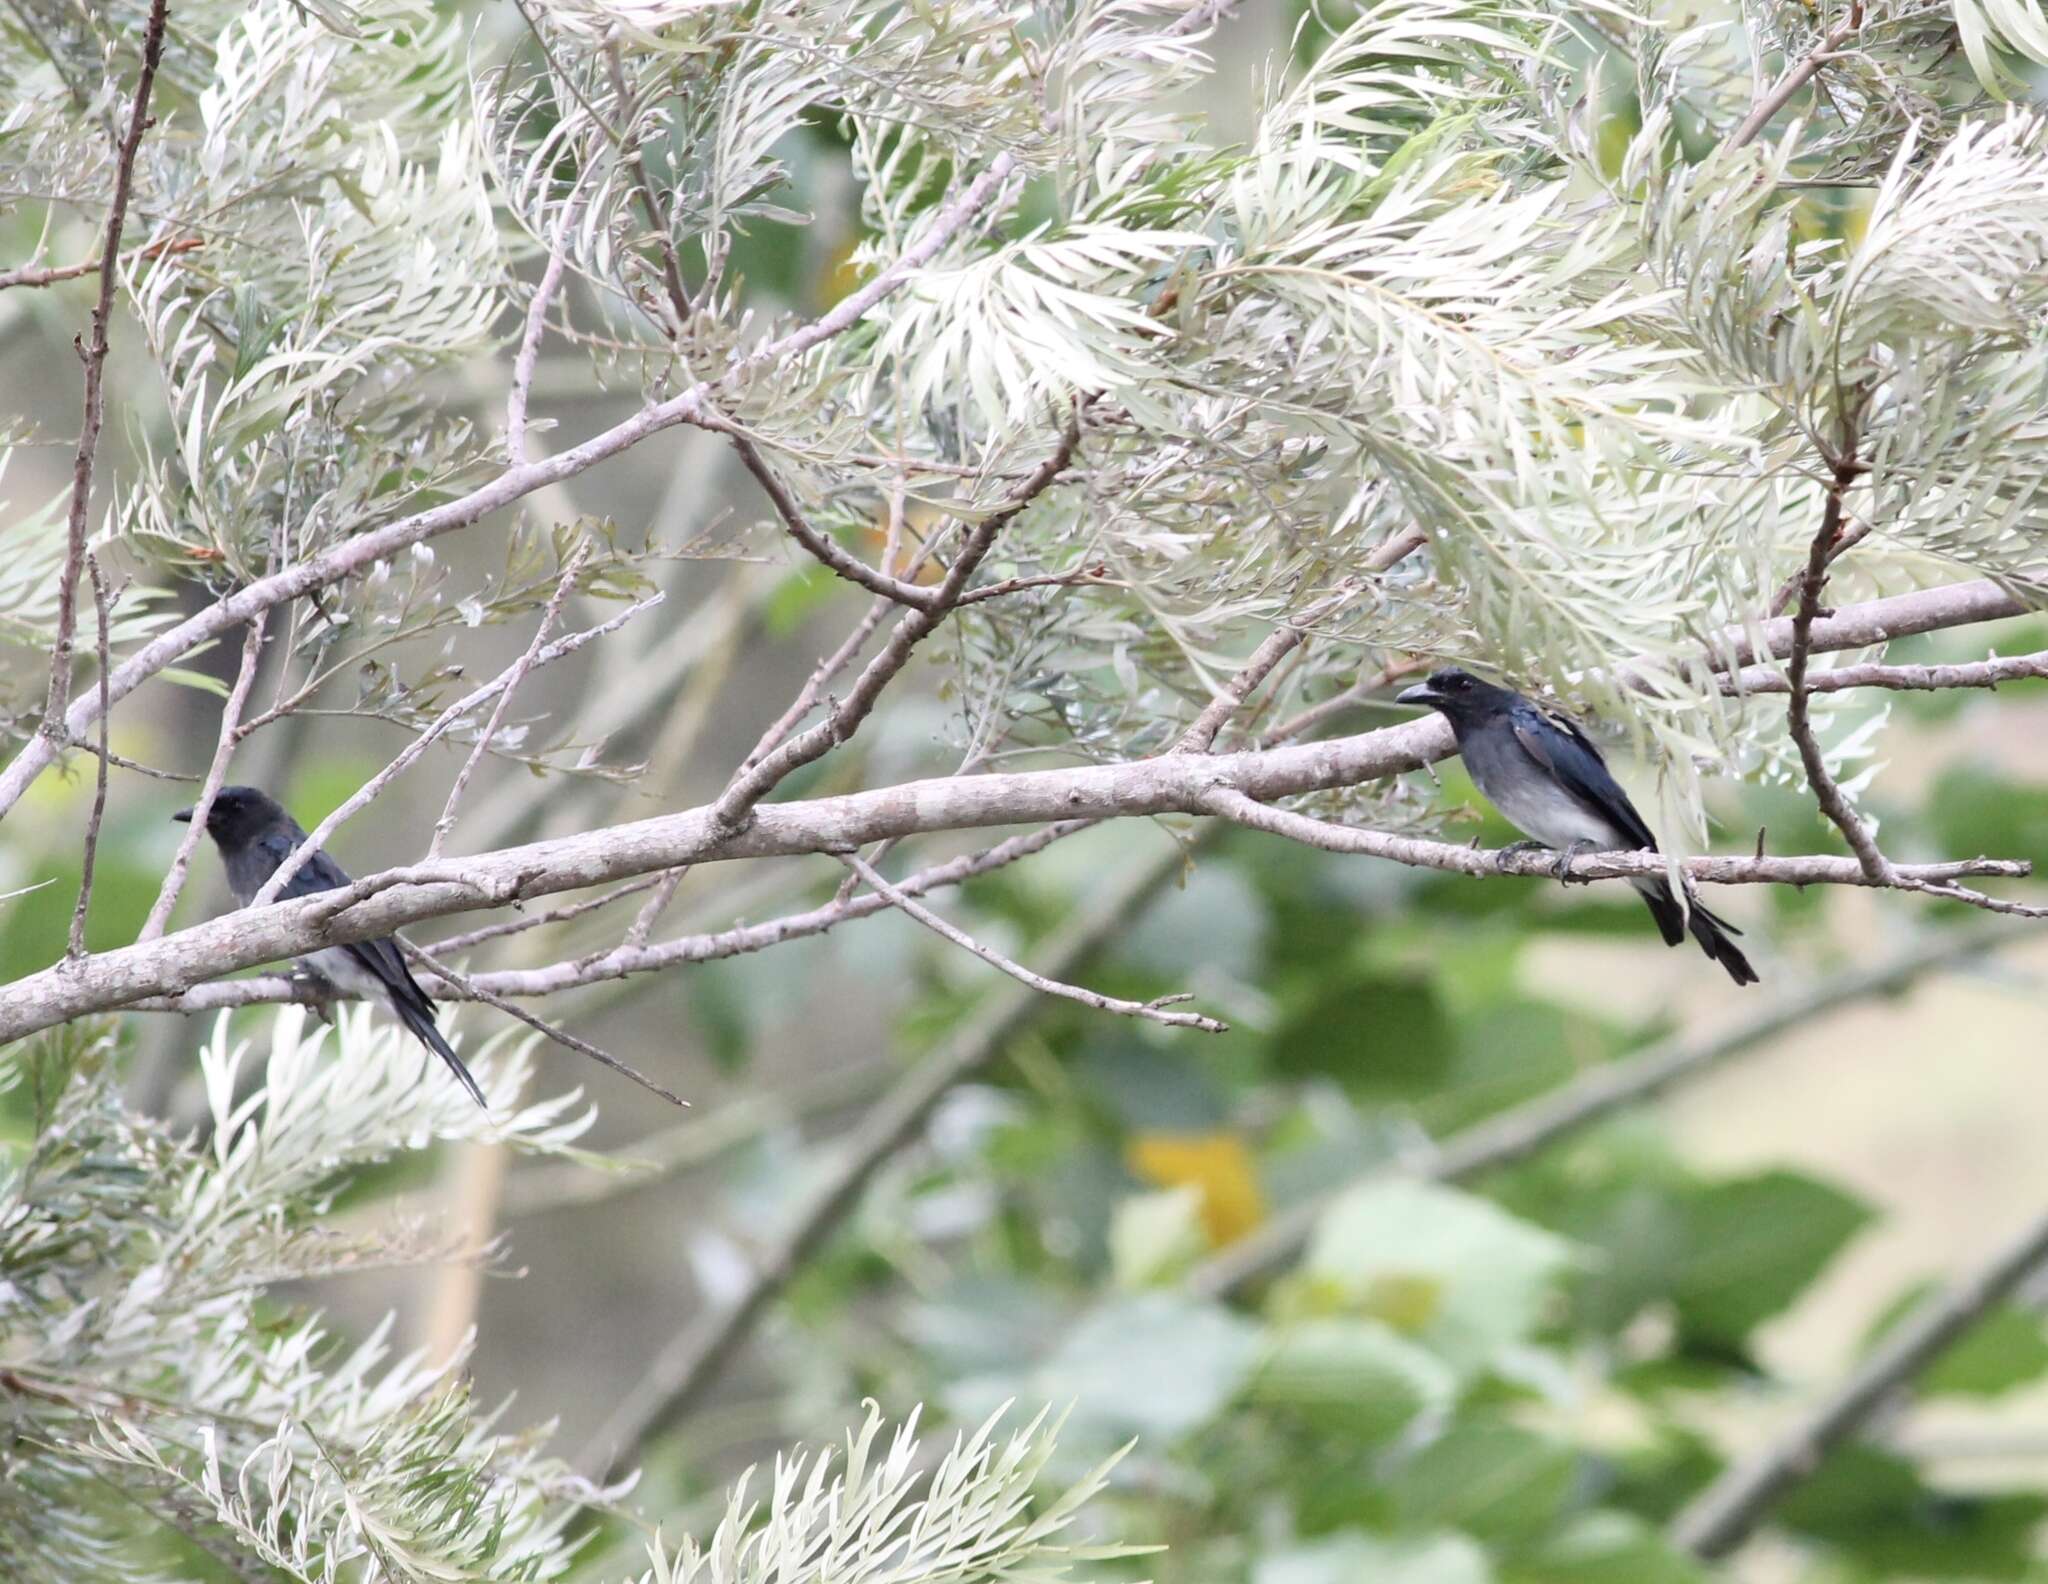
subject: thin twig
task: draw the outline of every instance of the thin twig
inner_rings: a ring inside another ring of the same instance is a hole
[[[1167,1010],[1169,1003],[1190,998],[1182,994],[1144,1003],[1118,999],[1043,976],[1006,957],[967,934],[887,881],[874,867],[855,853],[838,854],[840,861],[872,889],[913,920],[1032,989],[1102,1011],[1139,1018],[1169,1026],[1194,1028],[1213,1033],[1228,1032],[1224,1023],[1200,1014]]]
[[[225,780],[228,763],[238,739],[238,726],[257,672],[263,641],[265,618],[252,618],[245,633],[237,675],[223,707],[215,748],[191,816],[170,867],[138,937],[141,941],[157,940],[163,933],[185,885],[192,856],[205,831],[208,813]],[[101,724],[104,730],[106,714],[103,710]]]
[[[1768,90],[1758,98],[1747,115],[1727,140],[1727,148],[1740,149],[1751,143],[1790,100],[1833,57],[1850,35],[1862,26],[1864,8],[1863,0],[1852,0],[1844,19],[1827,33],[1816,47],[1794,65]]]
[[[688,1108],[688,1102],[628,1064],[597,1047],[534,1015],[510,1001],[478,986],[465,974],[413,943],[401,941],[407,955],[423,964],[444,980],[465,990],[470,998],[491,1006],[536,1030],[553,1042],[602,1064],[677,1107]]]
[[[1339,824],[1268,805],[1228,787],[1218,785],[1197,799],[1200,809],[1256,830],[1329,851],[1379,858],[1416,867],[1483,878],[1495,876],[1558,877],[1559,859],[1556,853],[1485,849]],[[1852,860],[1828,855],[1792,855],[1766,858],[1700,855],[1680,860],[1676,867],[1693,882],[1729,885],[1776,884],[1800,886],[1826,884],[1921,890],[1971,876],[2023,879],[2032,872],[2028,861],[1980,858],[1891,867],[1887,878],[1873,877]],[[1673,864],[1665,854],[1642,850],[1585,853],[1572,858],[1562,876],[1571,881],[1666,876]]]
[[[80,1015],[179,992],[243,967],[295,957],[319,947],[390,934],[431,918],[620,881],[691,863],[855,850],[887,838],[965,829],[1204,811],[1204,799],[1220,785],[1262,801],[1349,786],[1413,770],[1450,756],[1456,745],[1439,716],[1346,737],[1212,756],[1163,756],[1139,761],[918,781],[760,807],[742,830],[727,829],[704,807],[470,856],[460,864],[391,870],[356,884],[340,905],[306,902],[237,911],[166,938],[94,955],[73,974],[38,973],[0,987],[0,1042]],[[1811,649],[1820,652],[2017,614],[2026,607],[2009,592],[1980,580],[1849,606],[1813,624]],[[1748,859],[1697,859],[1694,874],[1723,883],[1868,884],[1853,859],[1820,856],[1772,859],[1764,871]],[[1700,663],[1702,670],[1742,665],[1789,647],[1789,624],[1770,621],[1759,631],[1721,634]],[[1646,874],[1644,854],[1581,860],[1580,876]],[[2024,873],[2024,865],[1977,860],[1915,871],[1921,876]],[[1496,872],[1466,850],[1428,865],[1467,873]],[[589,982],[579,964],[560,965],[560,984]],[[644,957],[621,960],[611,977],[621,977],[648,963]],[[1527,859],[1514,858],[1507,871],[1527,873]]]
[[[97,257],[79,263],[61,266],[24,266],[0,272],[0,291],[17,287],[40,288],[89,274],[102,268],[103,258]],[[146,259],[191,252],[205,247],[204,238],[188,237],[151,244],[131,251],[131,257]]]
[[[1278,665],[1303,643],[1307,630],[1316,622],[1342,606],[1356,590],[1347,587],[1289,619],[1271,633],[1238,668],[1173,747],[1174,753],[1208,753],[1220,732]]]
[[[431,836],[425,859],[428,863],[438,858],[455,822],[458,805],[475,770],[499,730],[513,696],[526,677],[559,618],[565,602],[591,552],[591,543],[586,540],[571,555],[544,610],[532,640],[508,673],[492,711],[455,780]]]
[[[68,961],[85,957],[85,931],[95,873],[98,842],[106,805],[108,778],[108,714],[103,697],[111,670],[109,655],[110,600],[107,585],[96,556],[87,552],[86,565],[93,591],[96,616],[98,678],[102,696],[94,799],[82,849],[80,886],[71,922],[66,955]]]
[[[912,1068],[860,1121],[788,1225],[773,1238],[742,1290],[678,1335],[651,1363],[641,1381],[588,1443],[580,1460],[585,1466],[617,1469],[630,1463],[650,1435],[689,1411],[766,1308],[851,1208],[881,1165],[914,1138],[943,1096],[999,1058],[1012,1036],[1045,1002],[1025,984],[998,986],[950,1041]],[[1092,896],[1035,963],[1046,978],[1070,974],[1123,928],[1128,916],[1181,868],[1179,849],[1170,849],[1128,869]]]
[[[639,107],[625,80],[619,44],[615,38],[608,40],[603,48],[610,77],[628,125],[628,131],[619,135],[626,145],[625,154],[634,171],[636,195],[660,255],[664,287],[675,315],[678,332],[689,320],[692,310],[690,295],[683,281],[679,260],[646,163],[643,142],[631,135],[631,128]]]
[[[541,927],[571,920],[607,906],[622,898],[648,889],[659,883],[660,875],[647,875],[624,883],[596,897],[551,909],[541,910],[434,941],[434,949],[445,952],[467,949],[488,941],[519,934]]]
[[[1894,665],[1875,663],[1846,666],[1806,675],[1805,686],[1809,694],[1864,688],[1899,691],[1945,691],[1981,688],[1993,689],[2007,682],[2048,677],[2048,649],[2021,655],[1954,664]],[[1721,691],[1734,697],[1789,693],[1792,687],[1786,675],[1776,666],[1760,664],[1723,679]]]
[[[900,617],[887,642],[858,677],[846,700],[830,711],[826,719],[791,738],[732,781],[713,806],[713,817],[724,829],[740,829],[757,804],[789,774],[851,739],[885,690],[906,665],[917,645],[943,622],[1005,527],[1054,484],[1068,466],[1079,444],[1084,403],[1079,400],[1054,450],[1007,500],[973,527],[941,582],[931,607],[908,610]]]
[[[156,635],[119,666],[110,686],[110,702],[117,703],[189,651],[269,609],[354,574],[410,546],[468,526],[534,492],[578,475],[692,416],[725,383],[742,381],[765,366],[794,360],[848,330],[938,254],[992,202],[1010,190],[1018,161],[1004,152],[940,208],[923,235],[891,263],[820,316],[732,358],[722,374],[695,382],[674,396],[648,406],[580,444],[521,467],[511,467],[466,494],[370,530],[349,534],[332,548],[250,584]],[[62,744],[40,731],[24,743],[0,775],[0,818],[4,816],[54,759]],[[92,721],[96,701],[89,695],[74,700],[64,716],[65,740],[83,734]]]
[[[527,410],[532,385],[545,332],[545,315],[565,270],[567,240],[580,211],[580,204],[573,200],[564,205],[544,270],[528,310],[522,341],[514,362],[512,380],[507,400],[507,459],[515,468],[527,463]]]
[[[535,666],[543,666],[609,634],[642,612],[664,602],[664,593],[655,591],[605,622],[557,640],[534,653],[527,653],[498,676],[446,708],[385,767],[321,821],[312,833],[282,862],[248,905],[253,908],[274,900],[295,873],[326,842],[340,825],[376,798],[389,783],[419,759],[429,747],[457,723],[506,690]]]
[[[1888,1402],[2048,1262],[2048,1215],[2041,1215],[1987,1261],[1917,1308],[1875,1346],[1866,1361],[1790,1430],[1753,1458],[1731,1466],[1678,1514],[1670,1530],[1674,1545],[1710,1561],[1739,1549],[1785,1493],[1817,1472],[1830,1452],[1851,1438]]]
[[[1621,1061],[1604,1066],[1383,1167],[1378,1167],[1282,1210],[1244,1238],[1209,1257],[1189,1274],[1186,1286],[1199,1297],[1227,1298],[1280,1271],[1298,1255],[1331,1203],[1361,1185],[1386,1178],[1463,1181],[1521,1161],[1563,1137],[1715,1069],[1792,1027],[2027,937],[2019,926],[1982,922],[1973,928],[1942,931],[1882,959],[1781,997],[1723,1031],[1675,1034]]]
[[[99,294],[90,322],[89,340],[74,342],[84,364],[84,412],[75,454],[67,520],[67,549],[60,577],[57,622],[45,708],[38,735],[51,750],[68,744],[74,732],[67,718],[76,622],[77,586],[85,561],[88,517],[97,450],[104,415],[103,372],[109,348],[108,335],[119,270],[120,244],[132,191],[135,164],[144,132],[150,123],[149,105],[164,40],[169,0],[152,0],[144,36],[141,68],[119,150],[99,266]],[[98,684],[102,710],[106,707],[111,682],[103,670]]]
[[[812,557],[840,577],[900,605],[927,612],[936,608],[940,592],[939,588],[923,588],[880,571],[840,547],[830,536],[809,522],[795,498],[750,438],[734,427],[720,425],[709,415],[699,423],[728,434],[742,462],[768,497],[791,537]]]

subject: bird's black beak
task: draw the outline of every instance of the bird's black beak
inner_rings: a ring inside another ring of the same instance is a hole
[[[1397,695],[1394,701],[1399,704],[1421,707],[1434,707],[1439,701],[1439,695],[1435,693],[1426,681],[1409,687]]]
[[[195,811],[194,807],[188,807],[173,814],[171,818],[174,822],[185,823],[190,823]]]

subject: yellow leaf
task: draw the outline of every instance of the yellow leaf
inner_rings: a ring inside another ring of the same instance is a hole
[[[1192,1186],[1201,1191],[1201,1221],[1212,1247],[1234,1242],[1261,1223],[1267,1213],[1255,1166],[1240,1137],[1227,1131],[1189,1134],[1140,1134],[1131,1140],[1126,1154],[1133,1174],[1161,1188]]]

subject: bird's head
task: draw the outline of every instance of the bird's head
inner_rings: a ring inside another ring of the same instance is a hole
[[[218,791],[209,809],[205,827],[207,833],[224,849],[239,847],[257,838],[279,821],[289,819],[280,804],[259,789],[247,786],[225,786]],[[188,807],[171,816],[175,821],[189,823],[196,810]]]
[[[1456,723],[1481,720],[1505,707],[1516,696],[1507,690],[1487,683],[1460,668],[1450,667],[1434,671],[1422,682],[1406,689],[1396,696],[1396,703],[1435,709]]]

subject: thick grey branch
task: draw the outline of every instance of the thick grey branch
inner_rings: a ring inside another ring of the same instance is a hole
[[[49,970],[0,989],[0,1041],[150,996],[171,995],[235,969],[296,957],[318,947],[384,935],[431,917],[606,884],[689,863],[855,850],[873,841],[941,831],[1104,817],[1205,812],[1211,794],[1223,788],[1258,802],[1361,783],[1413,770],[1455,752],[1448,725],[1433,716],[1347,738],[1209,757],[1184,755],[1078,768],[925,780],[834,797],[758,806],[741,829],[730,828],[706,807],[434,865],[388,872],[321,899],[247,909],[152,942],[89,956],[61,979]],[[1941,626],[2017,614],[2015,598],[1987,583],[1958,585],[1849,607],[1812,625],[1814,651],[1867,645]],[[1851,859],[1810,857],[1765,860],[1722,858],[1692,860],[1687,873],[1710,883],[1869,883]],[[1581,861],[1587,877],[1646,872],[1644,855],[1607,855]],[[1764,625],[1763,641],[1779,654],[1791,643],[1789,622]],[[1720,664],[1746,664],[1757,657],[1747,641],[1730,640]],[[2013,875],[2019,866],[1963,869]],[[1538,871],[1512,859],[1507,872]]]

